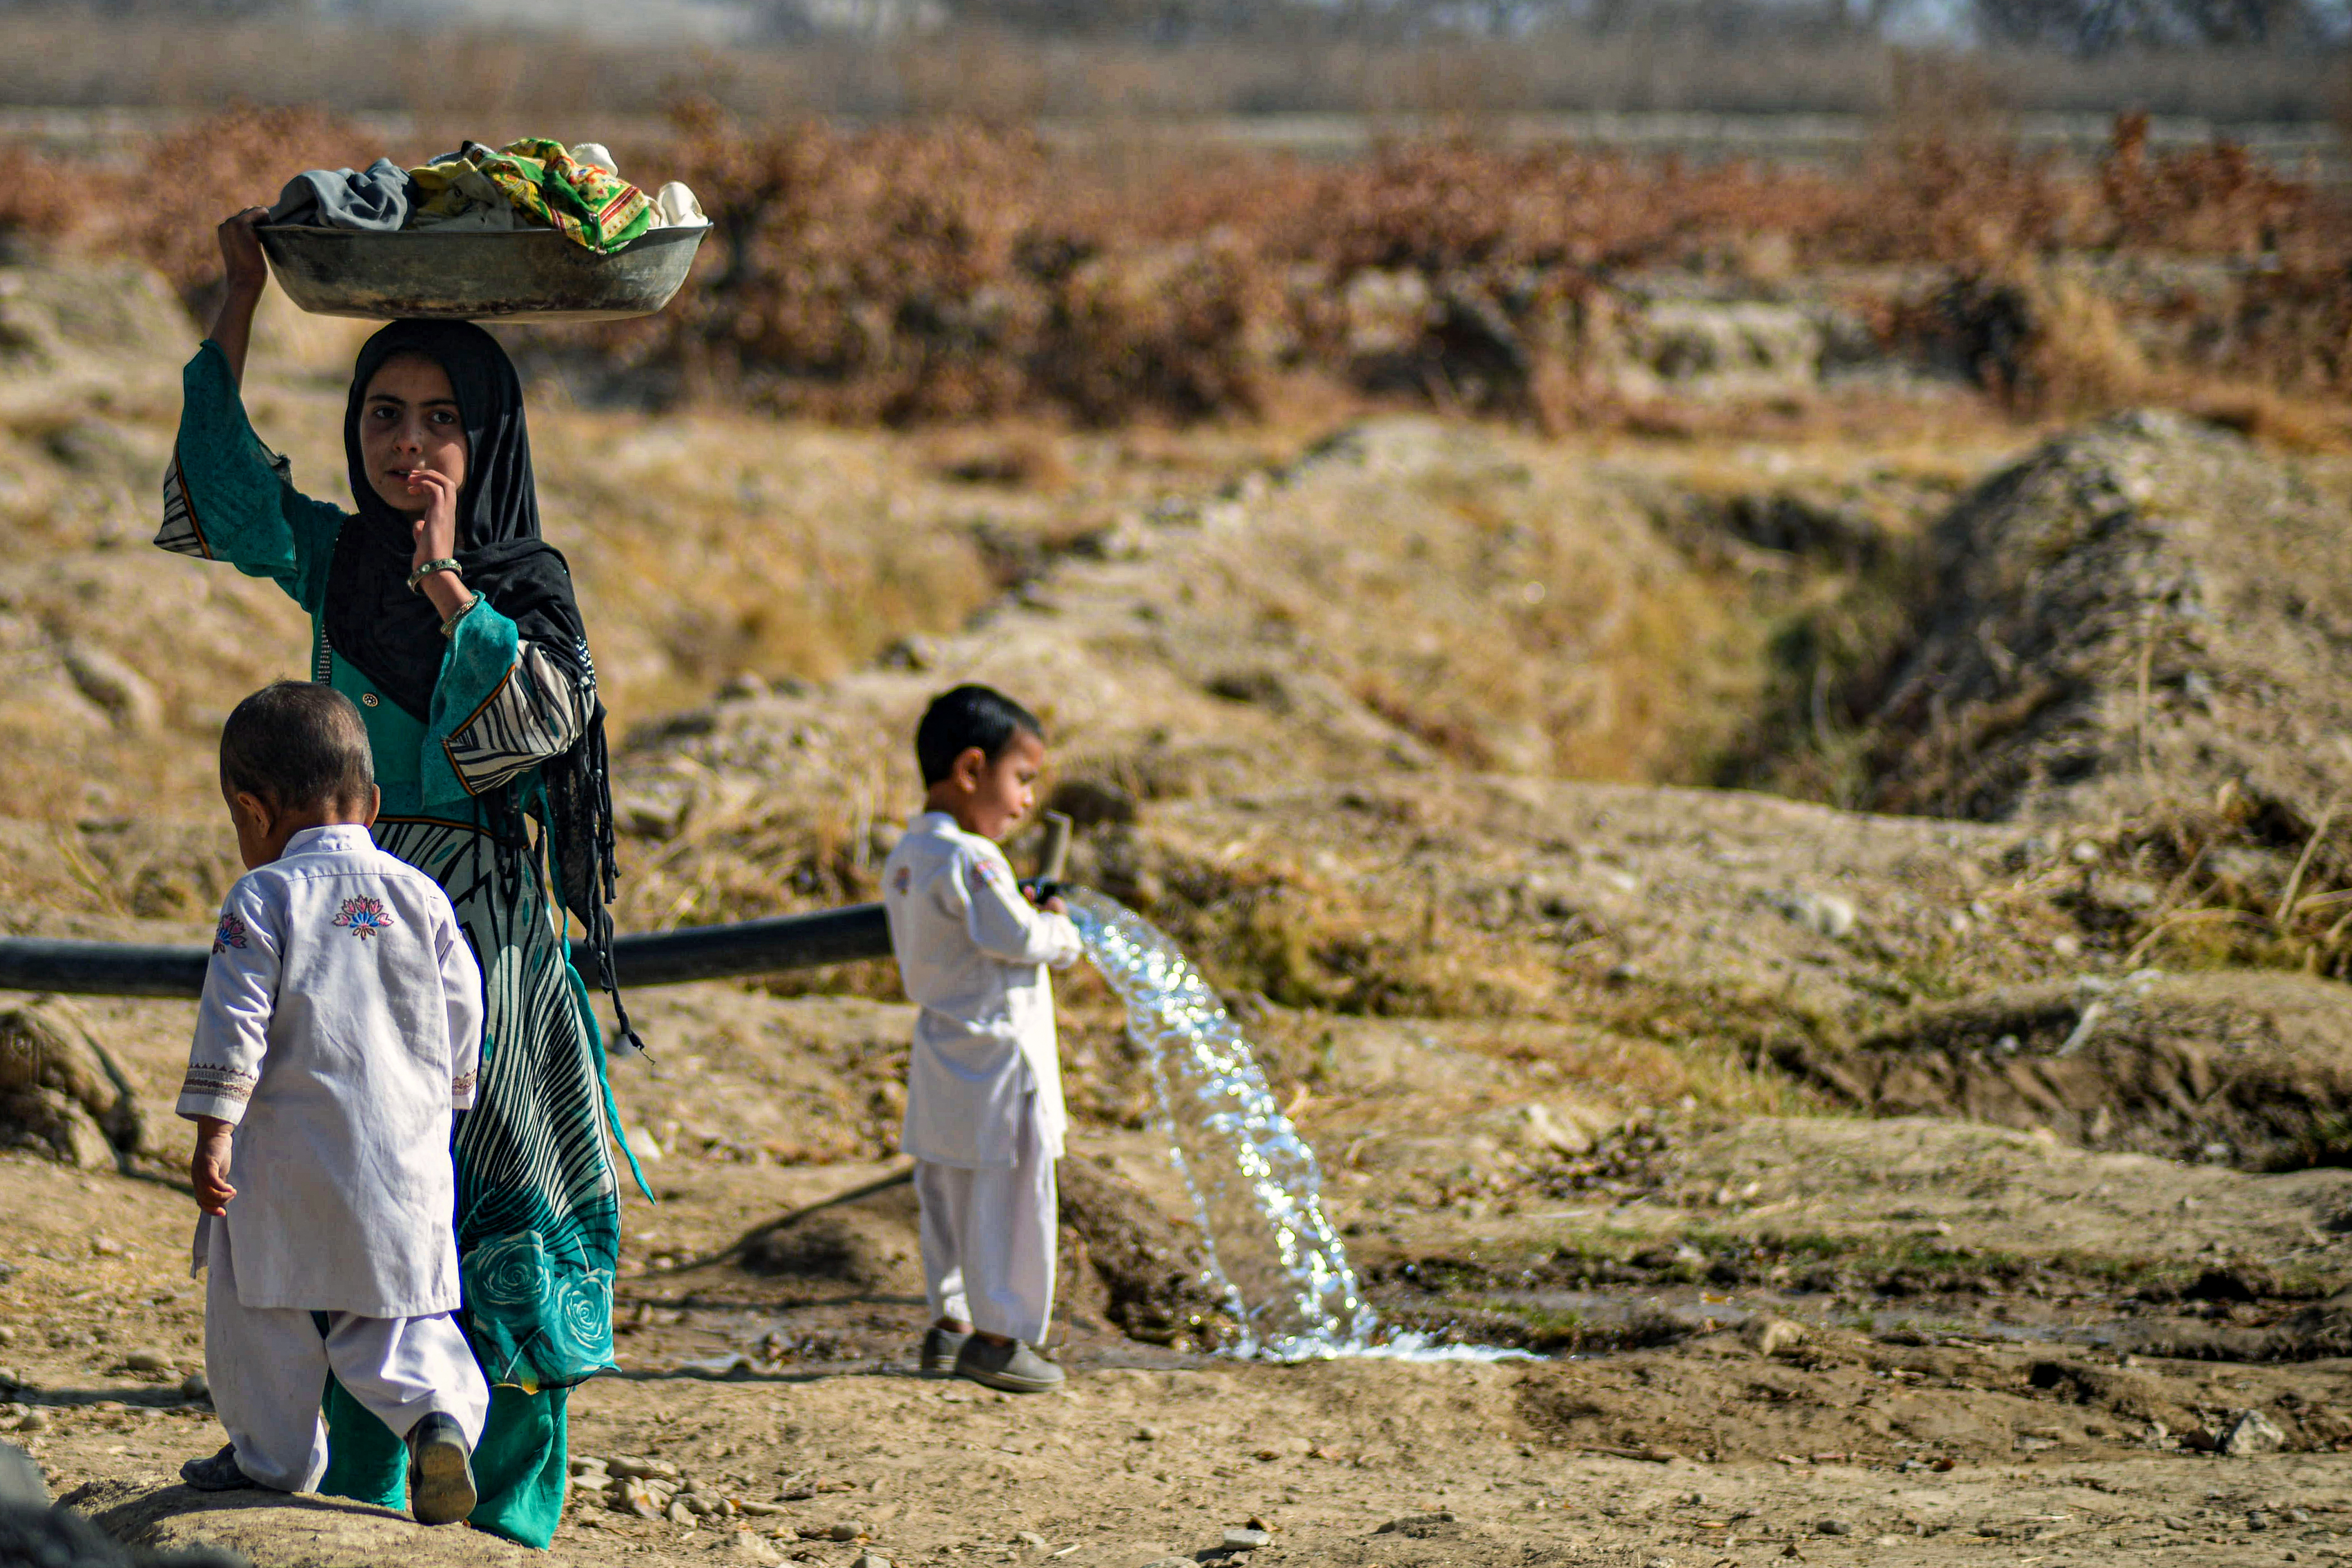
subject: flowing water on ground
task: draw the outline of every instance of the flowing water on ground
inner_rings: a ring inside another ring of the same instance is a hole
[[[1378,1319],[1362,1298],[1345,1249],[1320,1204],[1321,1171],[1314,1151],[1281,1110],[1243,1031],[1204,977],[1164,934],[1116,901],[1090,889],[1068,889],[1063,894],[1092,960],[1126,1003],[1130,1034],[1142,1051],[1171,1150],[1193,1201],[1212,1274],[1243,1328],[1240,1354],[1287,1359],[1365,1352],[1380,1342]]]

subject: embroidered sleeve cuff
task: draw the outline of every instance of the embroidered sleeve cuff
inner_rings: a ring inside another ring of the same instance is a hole
[[[163,523],[153,542],[161,549],[206,559],[214,559],[214,552],[206,541],[189,498],[185,481],[176,450],[164,474]]]
[[[474,1106],[478,1083],[478,1074],[470,1071],[452,1080],[452,1108],[458,1111],[468,1110]]]
[[[257,1082],[257,1075],[241,1069],[196,1064],[189,1068],[175,1105],[176,1113],[184,1118],[212,1117],[234,1125],[240,1123]]]
[[[504,675],[446,737],[442,746],[451,771],[467,794],[479,795],[494,790],[517,775],[569,749],[584,732],[592,713],[593,696],[539,645],[520,643]]]

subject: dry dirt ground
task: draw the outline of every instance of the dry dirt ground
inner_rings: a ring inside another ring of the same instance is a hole
[[[1034,698],[1056,732],[1055,795],[1083,823],[1075,870],[1173,931],[1222,986],[1327,1171],[1326,1198],[1385,1322],[1508,1358],[1250,1364],[1229,1359],[1135,1055],[1107,989],[1081,971],[1061,987],[1075,1131],[1065,1179],[1063,1395],[1020,1401],[912,1374],[923,1308],[904,1186],[764,1229],[762,1222],[890,1175],[908,1019],[887,967],[643,992],[633,1003],[654,1055],[615,1062],[615,1098],[659,1203],[626,1205],[616,1372],[573,1396],[578,1485],[556,1561],[1147,1563],[1213,1560],[1256,1521],[1263,1563],[1605,1564],[2324,1562],[2352,1552],[2352,1151],[2333,794],[2352,772],[2330,748],[2337,592],[2278,589],[2292,570],[2342,574],[2340,474],[2158,422],[2095,432],[1936,521],[2026,436],[1940,404],[1780,444],[1556,443],[1433,420],[1370,420],[1340,432],[853,434],[700,418],[658,423],[541,403],[548,491],[551,529],[575,556],[626,738],[616,761],[632,930],[858,900],[913,798],[903,736],[929,692],[976,676]],[[269,590],[143,550],[184,333],[159,296],[16,267],[0,298],[15,334],[0,391],[0,656],[7,660],[0,857],[10,930],[197,940],[229,870],[203,784],[226,703],[299,660],[300,629]],[[22,1145],[0,1154],[0,1434],[34,1452],[57,1491],[128,1541],[229,1544],[265,1566],[521,1561],[529,1554],[320,1500],[203,1499],[169,1481],[220,1437],[201,1388],[201,1294],[185,1274],[184,1132],[168,1114],[192,1009],[112,1000],[0,1011],[0,1099]],[[329,474],[343,335],[281,317],[265,332],[252,401],[305,477]],[[1869,766],[1938,797],[2023,779],[2033,809],[2006,821],[1876,816],[1698,783],[1735,777],[1848,800]],[[1937,549],[1986,553],[1940,621]],[[1944,668],[1954,702],[1893,701]],[[2253,933],[2235,946],[2179,940],[2212,924]],[[2039,570],[2096,546],[2111,568]],[[2176,768],[2196,800],[2153,799]]]

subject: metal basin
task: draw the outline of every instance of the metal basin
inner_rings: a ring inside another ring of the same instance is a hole
[[[278,282],[298,307],[310,313],[375,319],[419,318],[520,321],[615,319],[651,314],[665,306],[683,284],[708,225],[652,229],[618,250],[600,256],[546,228],[495,232],[376,231],[289,225],[261,225],[257,231]]]

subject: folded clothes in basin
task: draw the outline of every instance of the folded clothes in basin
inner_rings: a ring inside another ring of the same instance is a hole
[[[569,148],[552,140],[531,138],[495,150],[473,141],[412,171],[380,159],[365,172],[310,170],[288,185],[271,222],[373,230],[433,229],[454,233],[551,227],[577,245],[600,254],[618,248],[653,227],[708,225],[709,220],[689,189],[673,181],[654,198],[621,176],[609,152],[595,142]]]
[[[411,173],[381,157],[362,172],[348,169],[307,171],[288,183],[269,213],[270,223],[373,230],[399,230],[407,223],[412,210]]]

